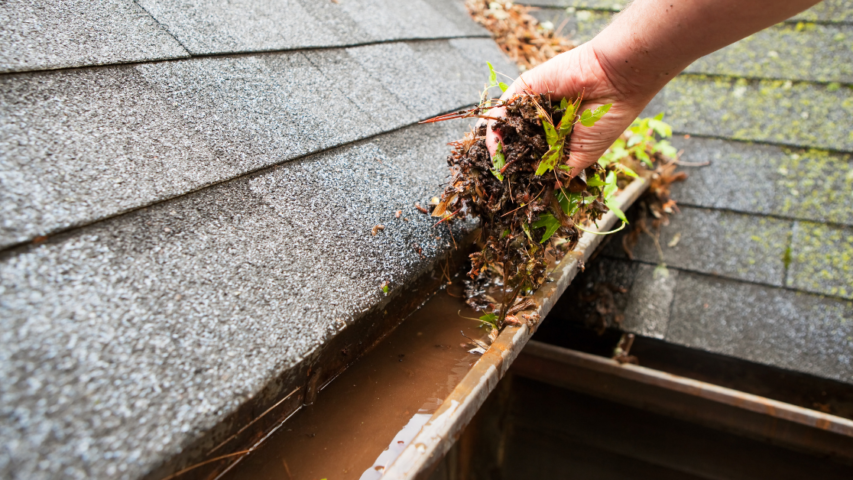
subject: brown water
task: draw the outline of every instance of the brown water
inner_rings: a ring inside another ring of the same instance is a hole
[[[480,356],[469,352],[468,340],[460,333],[482,341],[487,333],[477,322],[459,317],[479,317],[461,301],[442,289],[375,348],[349,368],[320,392],[315,404],[304,407],[286,422],[257,450],[245,458],[222,477],[228,479],[320,480],[377,479],[410,441]],[[450,293],[460,295],[459,288],[451,286]]]

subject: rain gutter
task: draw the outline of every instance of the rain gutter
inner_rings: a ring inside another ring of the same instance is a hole
[[[498,337],[394,462],[385,469],[384,479],[406,479],[425,478],[449,449],[474,416],[528,342],[535,331],[537,325],[506,326]],[[539,319],[544,319],[571,282],[584,262],[588,260],[605,236],[599,234],[583,233],[576,250],[566,256],[551,274],[550,280],[532,296],[538,306]],[[648,182],[642,178],[632,183],[618,195],[617,200],[622,210],[626,210],[648,187]],[[617,224],[618,218],[612,213],[608,213],[599,221],[598,232],[610,231]]]

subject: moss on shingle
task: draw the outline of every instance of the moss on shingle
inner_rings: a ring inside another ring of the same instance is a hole
[[[853,131],[850,127],[850,120],[853,116],[853,96],[848,86],[832,91],[825,86],[802,82],[740,79],[729,77],[711,77],[700,75],[680,75],[669,84],[650,108],[666,112],[667,118],[677,131],[738,139],[779,143],[785,145],[853,151]]]
[[[792,262],[789,269],[787,283],[789,287],[847,298],[853,298],[853,229],[810,222],[798,222],[795,228],[792,250]]]
[[[822,25],[801,22],[797,24],[781,24],[764,30],[721,50],[700,59],[687,68],[687,72],[750,77],[849,83],[853,82],[853,51],[850,47],[853,39],[853,27],[844,25]]]

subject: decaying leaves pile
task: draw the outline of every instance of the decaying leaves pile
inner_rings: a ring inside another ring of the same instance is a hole
[[[520,70],[524,71],[534,67],[561,53],[570,50],[575,47],[574,43],[567,39],[556,34],[553,25],[542,25],[529,12],[533,8],[502,1],[474,0],[468,0],[465,4],[474,20],[486,27],[493,35],[500,48],[518,65]]]
[[[494,157],[490,156],[485,144],[486,126],[480,126],[467,133],[462,140],[452,143],[453,150],[448,159],[452,177],[440,198],[433,202],[432,215],[442,223],[469,216],[479,218],[482,232],[476,242],[476,251],[470,255],[471,267],[466,285],[466,302],[485,314],[479,319],[499,331],[505,323],[536,322],[535,307],[529,297],[546,281],[548,268],[577,246],[582,231],[588,231],[607,211],[612,211],[626,224],[625,216],[616,203],[616,193],[636,176],[636,169],[646,171],[657,161],[667,160],[676,153],[666,140],[657,140],[655,134],[664,137],[671,134],[670,128],[659,118],[638,120],[598,163],[579,172],[572,172],[567,163],[570,152],[569,139],[574,128],[590,128],[609,111],[610,105],[579,112],[581,98],[553,100],[546,95],[523,92],[506,101],[488,99],[486,94],[491,87],[506,88],[493,71],[477,107],[437,117],[429,122],[460,118],[487,117],[490,110],[499,106],[506,107],[506,116],[496,121],[494,128],[503,138]]]

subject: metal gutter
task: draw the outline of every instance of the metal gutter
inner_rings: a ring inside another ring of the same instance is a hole
[[[510,326],[506,327],[473,367],[394,462],[384,470],[383,479],[407,479],[424,478],[451,447],[458,436],[473,417],[535,332],[537,325]],[[604,237],[596,234],[584,233],[576,250],[566,256],[550,275],[551,282],[544,285],[533,296],[538,306],[537,311],[541,320],[545,318],[553,306],[574,278],[582,262],[588,260]],[[619,206],[625,211],[648,188],[648,181],[639,178],[618,195]],[[608,231],[618,222],[615,214],[607,213],[599,223],[598,231]]]
[[[630,364],[621,364],[614,360],[535,341],[531,341],[513,367],[513,374],[670,416],[790,448],[832,458],[853,466],[853,421],[840,417],[684,377]]]

